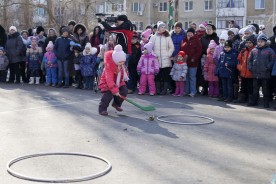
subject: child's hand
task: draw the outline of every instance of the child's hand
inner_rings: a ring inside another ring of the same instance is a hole
[[[226,68],[228,65],[228,63],[225,63]]]
[[[113,95],[120,97],[120,93],[118,92]]]
[[[48,66],[49,65],[53,63],[50,61],[47,62]]]

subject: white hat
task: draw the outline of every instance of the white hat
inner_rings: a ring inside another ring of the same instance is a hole
[[[89,43],[86,43],[85,48],[90,48],[90,52],[87,54],[84,48],[83,52],[83,55],[95,55],[97,52],[98,51],[97,48],[91,46],[91,43],[87,42]]]
[[[228,31],[227,30],[223,30],[220,35],[219,38],[220,39],[222,39],[226,41],[228,40]]]
[[[54,47],[54,45],[52,41],[49,41],[48,45],[47,45],[46,50],[47,52],[50,48],[53,49]]]
[[[162,27],[166,27],[166,24],[164,22],[160,21],[158,21],[157,24],[157,30],[158,30]]]
[[[228,32],[229,34],[229,32],[233,32],[235,36],[236,35],[239,33],[239,29],[237,28],[230,28]]]
[[[116,45],[112,54],[112,58],[115,63],[116,64],[121,61],[126,61],[126,54],[123,50],[121,45],[117,44],[119,45]]]
[[[15,26],[11,26],[9,29],[9,31],[13,30],[17,32],[17,28]]]

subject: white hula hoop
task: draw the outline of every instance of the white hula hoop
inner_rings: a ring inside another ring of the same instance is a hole
[[[159,116],[158,115],[157,120],[161,122],[170,124],[185,125],[204,125],[213,124],[215,122],[214,119],[204,116],[192,115],[180,114],[176,114],[174,115],[165,115]],[[207,120],[210,122],[202,123],[185,123],[174,121],[168,121],[163,119],[163,118],[174,117],[174,116],[178,116],[191,117]]]
[[[7,163],[7,169],[8,173],[17,178],[31,181],[42,182],[57,183],[61,183],[78,182],[85,181],[97,178],[106,174],[112,169],[112,167],[109,161],[104,158],[94,155],[87,154],[81,153],[73,153],[61,152],[58,152],[54,153],[44,153],[34,154],[22,156],[18,158],[13,159]],[[51,155],[67,155],[80,156],[94,158],[102,161],[106,163],[108,166],[102,171],[92,175],[88,175],[83,177],[73,178],[49,179],[45,178],[35,178],[28,176],[23,175],[12,170],[10,167],[14,164],[22,160],[29,159],[29,158],[45,156],[49,156]]]

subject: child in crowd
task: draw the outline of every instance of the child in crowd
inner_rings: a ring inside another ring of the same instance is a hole
[[[45,86],[50,86],[51,84],[54,88],[57,84],[57,69],[58,65],[57,63],[57,59],[54,52],[53,53],[54,46],[52,41],[49,41],[48,46],[47,44],[46,51],[48,51],[44,54],[43,61],[44,65],[46,68],[46,81]]]
[[[159,72],[159,63],[157,58],[152,52],[153,46],[154,45],[150,42],[145,45],[144,44],[144,49],[143,54],[138,63],[137,70],[138,74],[141,75],[140,78],[139,91],[138,95],[143,95],[146,91],[147,85],[148,83],[149,88],[149,92],[151,96],[155,95],[156,93],[155,80],[154,82],[155,74],[156,76]]]
[[[219,45],[217,45],[213,53],[213,56],[215,60],[215,62],[218,62],[220,55],[221,52],[223,51],[225,42],[228,40],[228,31],[224,30],[219,37]]]
[[[35,36],[33,36],[29,39],[31,40],[31,44],[30,48],[27,48],[26,55],[26,64],[30,75],[30,79],[29,84],[39,84],[40,76],[41,63],[43,56],[42,48],[38,46],[38,38]]]
[[[124,65],[126,61],[126,54],[123,50],[121,45],[116,45],[114,49],[114,51],[107,51],[104,56],[104,60],[105,66],[103,73],[100,80],[99,88],[100,88],[103,95],[101,99],[101,101],[99,105],[99,114],[102,115],[107,116],[108,114],[107,109],[112,99],[114,99],[112,105],[117,111],[124,111],[121,107],[123,100],[122,98],[127,96],[128,90],[125,81],[129,80],[126,70],[125,65]]]
[[[249,97],[249,101],[248,106],[256,106],[258,105],[259,93],[259,88],[262,87],[263,98],[264,104],[264,108],[269,108],[270,95],[269,88],[269,80],[271,77],[271,70],[273,65],[275,61],[275,52],[271,49],[267,43],[268,39],[266,35],[262,34],[257,37],[257,47],[252,50],[249,57],[248,64],[248,69],[252,72],[253,82],[253,96]]]
[[[84,83],[84,89],[93,89],[94,82],[96,61],[97,57],[96,58],[97,48],[93,47],[92,47],[90,43],[86,43],[86,44],[85,48],[83,52],[83,56],[81,58],[80,63],[81,73],[83,77]]]
[[[6,75],[7,67],[9,63],[7,56],[5,55],[5,51],[3,47],[0,47],[0,82],[1,82],[5,83],[6,81]]]
[[[82,54],[80,53],[82,50],[82,49],[80,44],[76,44],[75,42],[69,44],[72,45],[72,50],[74,51],[73,60],[75,72],[75,76],[76,84],[75,88],[78,89],[83,89],[83,77],[81,73],[80,60],[81,62]]]
[[[137,72],[137,66],[142,54],[141,51],[141,46],[139,41],[138,34],[134,34],[132,38],[131,44],[132,52],[128,60],[128,68],[129,76],[130,80],[127,83],[128,89],[128,93],[131,94],[136,91],[137,85],[139,78],[139,76]]]
[[[219,95],[219,80],[217,76],[215,76],[216,63],[214,57],[214,53],[216,48],[218,48],[217,45],[214,40],[211,40],[209,45],[207,51],[206,61],[204,67],[204,77],[207,82],[208,80],[208,93],[209,97],[212,97],[217,98]]]
[[[149,41],[150,35],[151,37],[152,29],[146,29],[143,33],[142,31],[141,38],[142,38],[140,43],[141,45],[141,51],[144,51],[144,45],[148,43]]]
[[[178,56],[177,54],[176,62],[175,62],[171,71],[170,74],[175,82],[176,90],[175,88],[175,93],[171,94],[174,96],[179,96],[179,97],[184,95],[184,81],[186,81],[186,77],[188,69],[186,61],[187,60],[187,56],[186,56],[184,51],[179,51]]]
[[[218,67],[218,76],[221,78],[223,91],[223,97],[219,99],[219,101],[232,102],[234,93],[233,88],[233,78],[235,74],[235,70],[237,65],[237,53],[232,48],[232,42],[229,40],[225,42],[224,49],[220,56]]]

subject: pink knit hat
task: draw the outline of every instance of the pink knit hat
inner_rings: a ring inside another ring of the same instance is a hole
[[[153,43],[152,42],[148,42],[148,43],[144,45],[144,48],[146,48],[148,52],[148,53],[152,53],[153,49]]]
[[[217,45],[214,40],[211,40],[209,45],[208,48],[213,49],[215,49]]]
[[[199,28],[203,28],[206,29],[207,23],[206,22],[202,22],[199,26]]]
[[[49,49],[53,49],[54,47],[54,45],[52,41],[49,41],[48,46],[47,44],[46,51],[48,51]]]
[[[150,35],[151,35],[152,31],[151,29],[148,29],[144,31],[144,33],[143,31],[141,35],[145,37],[147,39],[149,39]]]

